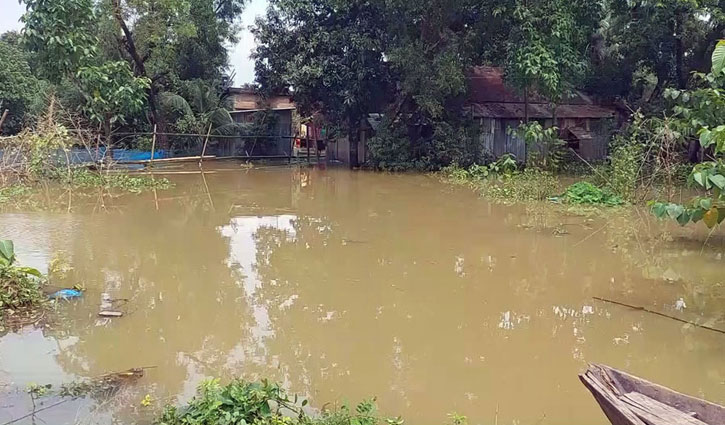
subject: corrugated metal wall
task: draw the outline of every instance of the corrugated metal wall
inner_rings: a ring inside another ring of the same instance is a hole
[[[508,153],[514,155],[518,161],[525,161],[526,157],[526,146],[524,141],[518,138],[509,131],[509,128],[516,129],[519,125],[519,120],[507,120],[487,118],[482,118],[480,122],[481,133],[480,138],[484,155],[496,158]]]
[[[498,158],[506,153],[514,155],[518,161],[526,161],[527,147],[524,141],[513,135],[509,129],[516,129],[520,124],[520,120],[485,118],[481,118],[479,122],[480,126],[480,134],[479,139],[483,155]],[[580,154],[584,159],[596,161],[607,159],[609,142],[611,135],[611,130],[605,120],[599,120],[591,123],[591,132],[593,136],[591,140],[580,143]],[[545,127],[552,126],[552,119],[541,122]],[[559,123],[566,127],[568,123]]]

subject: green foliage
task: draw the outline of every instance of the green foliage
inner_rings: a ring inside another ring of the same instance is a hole
[[[708,228],[713,228],[721,223],[725,218],[725,124],[723,120],[725,108],[725,88],[725,70],[721,66],[721,56],[725,56],[725,43],[718,43],[712,56],[712,69],[710,74],[698,76],[705,82],[706,86],[690,91],[671,91],[669,97],[676,102],[673,110],[678,120],[680,132],[686,135],[699,136],[699,141],[703,148],[712,150],[712,160],[697,165],[692,169],[687,183],[706,193],[706,197],[697,197],[688,204],[682,205],[672,203],[654,202],[650,204],[654,215],[661,218],[668,217],[675,220],[682,225],[703,221]]]
[[[344,405],[336,409],[322,409],[314,416],[307,415],[303,409],[307,404],[307,400],[298,401],[297,396],[291,397],[277,384],[272,384],[265,380],[255,383],[236,379],[225,385],[221,385],[218,380],[205,381],[198,388],[197,395],[186,406],[180,407],[167,406],[164,412],[153,424],[160,425],[227,425],[238,424],[261,425],[403,425],[403,418],[384,418],[380,416],[374,399],[364,401],[353,407]],[[467,417],[456,414],[450,414],[450,425],[467,425]]]
[[[108,189],[118,189],[133,193],[139,193],[155,189],[162,190],[171,188],[174,185],[166,178],[155,179],[145,176],[136,176],[120,173],[100,173],[83,169],[74,169],[69,180],[65,180],[66,184],[79,188],[93,188],[100,187]]]
[[[32,193],[32,189],[28,186],[23,184],[14,184],[7,186],[0,186],[0,206],[17,201],[23,199],[27,197]]]
[[[473,165],[467,168],[462,168],[455,164],[442,169],[441,174],[444,180],[456,184],[465,184],[470,185],[485,197],[498,202],[509,203],[546,200],[559,192],[559,183],[552,173],[535,168],[528,168],[522,171],[518,171],[518,166],[512,156],[505,155],[489,165]]]
[[[488,165],[482,165],[474,164],[467,168],[462,168],[456,163],[441,169],[441,175],[447,180],[453,183],[460,184],[471,183],[476,184],[488,179],[500,179],[512,177],[517,171],[518,165],[510,154],[506,154],[494,162]]]
[[[435,171],[453,163],[468,165],[473,164],[482,159],[478,154],[475,144],[476,140],[469,132],[469,128],[463,127],[459,124],[452,124],[446,121],[431,121],[429,125],[422,128],[407,125],[405,122],[399,121],[392,123],[384,119],[375,136],[367,140],[367,144],[370,164],[373,168],[391,171],[415,170],[424,171]]]
[[[591,34],[597,29],[603,11],[599,4],[581,0],[516,0],[508,11],[512,16],[511,28],[507,43],[506,76],[519,89],[533,88],[540,94],[554,103],[568,94],[583,77],[588,64],[586,50]]]
[[[118,121],[124,121],[124,117],[140,112],[144,105],[147,90],[150,86],[150,81],[146,78],[138,78],[134,76],[130,68],[126,62],[114,61],[116,62],[107,62],[99,66],[85,66],[78,69],[76,76],[79,85],[85,99],[85,105],[81,108],[91,120],[98,124],[112,125]]]
[[[510,129],[515,135],[526,143],[527,147],[527,165],[543,169],[552,172],[559,171],[563,165],[567,150],[566,142],[559,138],[559,129],[555,127],[544,128],[538,121],[533,121],[527,124],[523,122],[517,129]]]
[[[198,395],[182,408],[168,407],[155,423],[159,425],[197,425],[213,424],[217,425],[232,424],[263,424],[276,425],[291,424],[292,420],[284,418],[280,412],[282,408],[293,408],[293,402],[279,385],[264,381],[257,383],[235,380],[224,386],[220,385],[219,380],[209,380],[201,384],[198,391]]]
[[[625,202],[619,197],[586,181],[573,184],[567,188],[563,196],[564,200],[570,204],[585,205],[619,206]]]
[[[17,45],[7,41],[7,37],[3,36],[0,40],[0,57],[3,61],[3,69],[0,73],[0,114],[7,108],[9,113],[2,127],[0,134],[14,134],[20,131],[26,118],[26,114],[31,108],[37,94],[41,87],[38,79],[34,76],[28,63],[27,54]]]
[[[24,25],[23,35],[30,50],[36,54],[40,69],[47,78],[57,82],[74,72],[81,66],[89,63],[97,51],[98,40],[94,31],[96,19],[94,12],[92,0],[56,0],[52,1],[38,0],[24,0],[27,10],[22,19]]]
[[[284,92],[294,87],[293,97],[302,115],[310,115],[317,112],[322,113],[330,122],[335,123],[348,131],[351,141],[356,139],[361,121],[370,112],[377,112],[375,106],[381,103],[387,92],[388,68],[385,62],[385,34],[380,19],[383,15],[383,3],[358,0],[346,1],[322,0],[312,3],[304,1],[271,0],[265,18],[258,19],[252,30],[258,46],[253,54],[257,78],[266,93]],[[351,159],[357,163],[357,157],[351,152]]]
[[[559,192],[559,181],[552,173],[534,168],[528,168],[520,173],[516,173],[499,181],[490,181],[480,186],[480,190],[483,196],[501,202],[508,203],[546,200]]]
[[[14,249],[14,243],[10,240],[0,240],[0,315],[6,316],[15,312],[15,310],[21,309],[34,308],[40,306],[44,301],[44,297],[40,288],[45,279],[40,272],[33,268],[20,266],[16,265],[16,257]]]
[[[178,129],[183,132],[195,134],[206,134],[210,127],[213,134],[220,134],[224,135],[233,134],[241,129],[235,122],[228,111],[233,108],[228,97],[219,95],[216,90],[203,80],[195,80],[182,84],[183,96],[169,92],[164,92],[160,94],[161,105],[165,114],[169,117],[177,119],[176,124]]]
[[[619,143],[613,143],[612,153],[610,155],[610,161],[609,174],[607,182],[607,188],[613,193],[625,200],[630,201],[634,200],[644,159],[643,145],[635,140],[622,139]]]

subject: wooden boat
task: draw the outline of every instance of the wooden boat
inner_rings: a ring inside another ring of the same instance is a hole
[[[725,407],[683,394],[615,369],[602,365],[591,365],[586,372],[578,376],[584,385],[589,389],[609,420],[614,425],[725,425]]]

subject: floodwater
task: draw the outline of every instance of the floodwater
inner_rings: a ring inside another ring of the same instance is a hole
[[[714,402],[725,403],[725,335],[591,298],[604,297],[725,329],[724,240],[721,232],[710,235],[699,227],[680,228],[653,220],[645,213],[634,209],[603,217],[589,218],[565,213],[546,205],[510,206],[487,203],[467,188],[447,185],[430,176],[381,174],[341,170],[276,167],[248,170],[232,166],[201,174],[170,174],[175,189],[139,195],[48,195],[60,205],[51,211],[0,213],[0,238],[14,239],[22,263],[45,269],[58,252],[74,268],[61,283],[82,283],[87,289],[83,299],[60,305],[55,323],[43,329],[27,329],[0,338],[0,424],[20,416],[31,408],[23,391],[28,384],[62,383],[135,367],[151,367],[143,379],[110,402],[66,403],[37,415],[47,423],[149,423],[161,404],[188,401],[201,381],[209,377],[271,378],[319,406],[375,397],[386,416],[404,416],[409,424],[444,424],[452,411],[469,417],[470,424],[606,424],[606,419],[576,376],[591,362],[605,363]],[[96,317],[103,292],[122,302],[123,318],[100,320]],[[140,403],[148,393],[151,406]]]

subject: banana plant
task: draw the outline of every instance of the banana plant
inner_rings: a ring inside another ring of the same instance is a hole
[[[0,274],[4,271],[15,271],[23,274],[41,278],[43,277],[42,273],[38,270],[36,268],[15,266],[16,258],[13,241],[9,240],[0,240]]]

